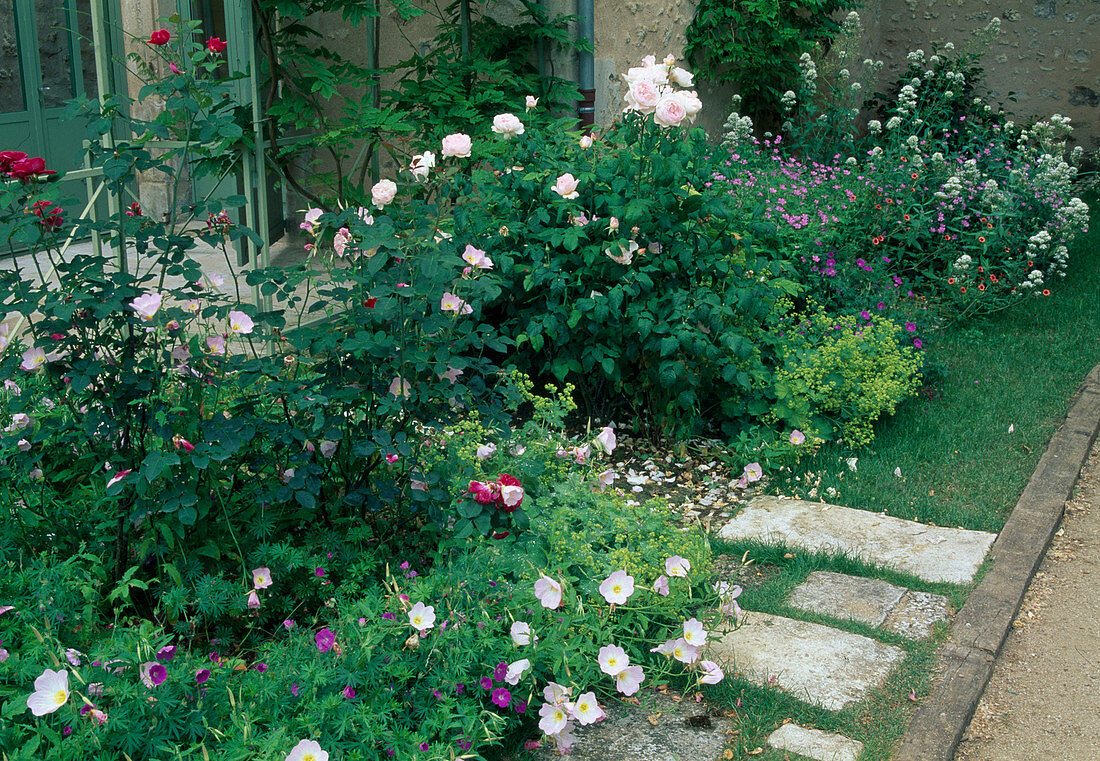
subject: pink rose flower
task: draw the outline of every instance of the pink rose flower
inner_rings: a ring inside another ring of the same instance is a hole
[[[388,179],[383,179],[371,187],[372,203],[379,209],[383,208],[394,200],[398,189],[396,183]]]
[[[409,170],[417,180],[426,180],[430,171],[435,165],[435,154],[430,151],[425,151],[424,153],[413,156]]]
[[[576,199],[579,195],[577,189],[579,182],[571,173],[567,173],[558,177],[551,189],[565,199]]]
[[[503,136],[504,138],[509,139],[515,136],[524,134],[525,129],[523,123],[514,114],[507,113],[497,115],[493,118],[492,131]]]
[[[627,93],[624,97],[628,104],[627,110],[636,110],[642,113],[653,113],[661,98],[658,90],[654,83],[646,79],[639,79],[632,82]]]
[[[472,147],[472,141],[469,135],[462,133],[456,133],[444,137],[442,141],[442,155],[445,157],[452,157],[465,158],[470,156]]]
[[[678,126],[683,122],[687,115],[686,108],[679,98],[673,97],[667,97],[661,99],[657,104],[654,110],[654,120],[658,125],[666,127],[673,127]]]

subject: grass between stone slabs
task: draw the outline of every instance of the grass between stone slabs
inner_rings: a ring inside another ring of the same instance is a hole
[[[733,711],[737,732],[731,739],[731,758],[777,761],[795,758],[795,754],[767,747],[767,736],[787,722],[840,734],[865,744],[862,761],[883,761],[891,756],[907,725],[912,704],[928,694],[935,652],[946,633],[946,625],[940,625],[933,636],[923,641],[914,641],[863,623],[831,617],[789,607],[786,602],[792,590],[813,571],[826,570],[882,580],[908,589],[946,595],[954,607],[961,604],[970,588],[941,583],[929,583],[908,575],[874,566],[843,554],[809,553],[782,545],[753,542],[725,542],[714,540],[713,551],[733,560],[735,567],[745,555],[754,562],[740,569],[737,580],[745,588],[739,599],[744,609],[791,617],[859,634],[902,648],[907,654],[901,665],[892,672],[883,688],[871,692],[867,699],[836,712],[813,706],[777,689],[757,687],[729,673],[726,680],[707,692],[712,701]]]
[[[926,339],[929,391],[901,405],[896,415],[877,424],[875,441],[856,452],[833,444],[822,448],[815,457],[804,460],[789,477],[774,479],[768,490],[789,496],[805,496],[816,483],[818,499],[936,525],[998,531],[1003,525],[1082,380],[1100,358],[1100,194],[1093,192],[1086,198],[1092,208],[1089,234],[1080,234],[1071,250],[1068,273],[1050,298],[1037,298],[1023,307],[987,319],[948,326]],[[845,461],[857,456],[856,471],[850,470]]]

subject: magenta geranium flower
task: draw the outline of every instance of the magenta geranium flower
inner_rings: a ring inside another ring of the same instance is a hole
[[[198,670],[195,675],[195,679],[196,683],[201,684],[205,683],[209,678],[211,672],[206,668]]]
[[[501,687],[493,690],[491,697],[493,703],[502,708],[507,708],[511,701],[511,694],[508,689]]]
[[[336,639],[335,635],[331,630],[326,627],[318,631],[315,636],[316,645],[319,651],[323,653],[332,649]]]

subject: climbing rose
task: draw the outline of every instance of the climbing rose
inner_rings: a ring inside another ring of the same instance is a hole
[[[373,204],[379,209],[383,208],[394,200],[398,189],[396,183],[388,179],[384,179],[375,184],[371,189],[372,199]]]
[[[444,137],[442,141],[442,156],[447,157],[455,157],[464,158],[470,156],[472,147],[472,141],[469,135],[462,133],[456,133]]]
[[[226,51],[227,46],[227,42],[224,41],[217,37],[210,37],[206,42],[206,46],[209,51],[216,54]]]
[[[670,127],[679,126],[687,116],[686,109],[680,99],[676,97],[667,97],[661,99],[657,104],[654,111],[654,120],[659,126]]]
[[[148,42],[151,44],[159,46],[165,45],[170,39],[170,34],[168,30],[163,28],[158,30],[153,31]]]

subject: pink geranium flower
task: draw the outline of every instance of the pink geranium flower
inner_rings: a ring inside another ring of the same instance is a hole
[[[335,635],[331,630],[326,627],[318,631],[315,635],[315,641],[317,649],[322,653],[327,652],[332,649],[336,639]]]

